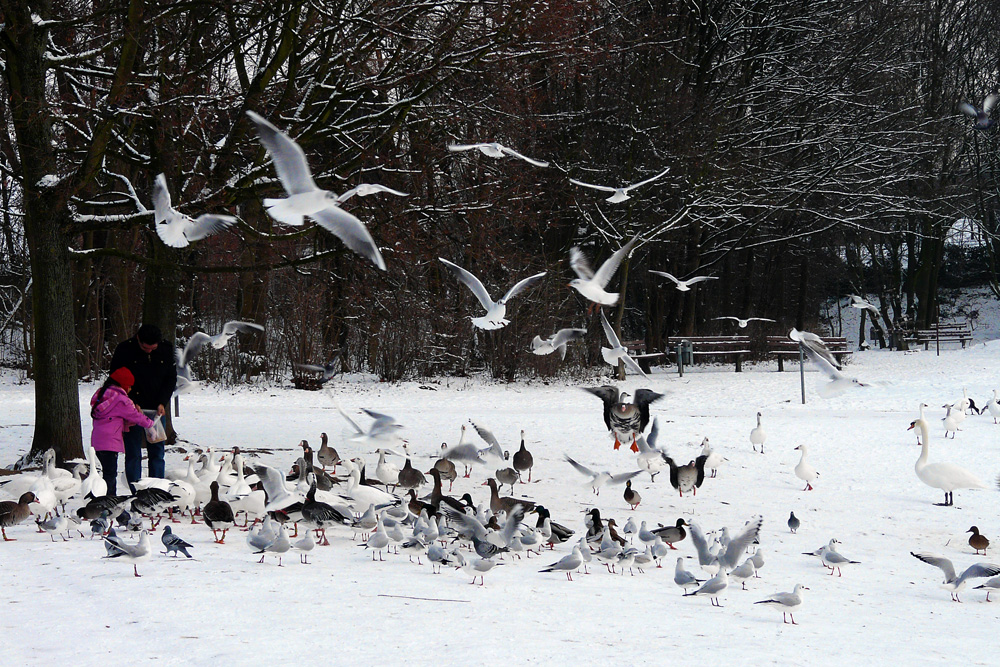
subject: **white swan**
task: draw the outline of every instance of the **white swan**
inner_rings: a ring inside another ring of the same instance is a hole
[[[755,452],[757,444],[761,446],[760,452],[763,453],[764,443],[766,442],[767,436],[761,424],[762,413],[758,412],[757,415],[757,426],[750,431],[750,439]]]
[[[95,452],[92,447],[88,447],[86,451],[89,468],[87,476],[84,479],[81,488],[81,496],[85,497],[89,494],[93,497],[99,497],[107,495],[107,484],[103,477],[98,471],[98,464]]]
[[[964,488],[986,488],[985,484],[972,473],[954,464],[943,462],[929,464],[927,461],[929,452],[929,431],[927,422],[922,419],[918,419],[911,423],[909,429],[919,428],[921,432],[922,449],[921,454],[915,464],[915,472],[919,479],[930,487],[941,489],[945,494],[945,501],[939,505],[949,506],[953,505],[953,490]]]
[[[819,475],[818,471],[806,460],[808,451],[807,446],[803,444],[796,447],[795,450],[801,451],[800,461],[795,467],[794,471],[797,477],[806,482],[806,486],[804,490],[813,490],[811,484]]]

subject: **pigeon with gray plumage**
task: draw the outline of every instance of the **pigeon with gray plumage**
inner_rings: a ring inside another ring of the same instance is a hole
[[[188,559],[192,558],[191,554],[186,550],[193,547],[188,543],[177,535],[173,533],[170,526],[166,526],[161,537],[161,541],[165,548],[164,554],[172,554],[176,558],[178,552],[183,553]]]

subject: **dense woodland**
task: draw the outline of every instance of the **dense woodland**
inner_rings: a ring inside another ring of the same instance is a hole
[[[197,330],[215,333],[229,318],[260,322],[268,331],[197,359],[196,376],[223,382],[289,378],[294,362],[323,362],[339,347],[344,370],[370,371],[384,380],[485,371],[501,379],[553,373],[599,362],[600,323],[569,283],[568,250],[576,244],[598,263],[637,233],[642,241],[614,281],[625,295],[622,308],[609,311],[626,338],[643,338],[655,349],[666,335],[732,331],[716,315],[763,316],[778,320],[774,333],[792,326],[822,328],[820,303],[852,292],[877,297],[885,322],[929,324],[936,316],[936,294],[948,271],[944,239],[957,220],[979,241],[972,278],[997,285],[998,129],[979,130],[957,107],[963,100],[978,105],[998,85],[997,15],[992,4],[957,0],[850,1],[750,0],[416,2],[412,0],[293,2],[0,0],[0,109],[7,132],[0,134],[0,362],[34,376],[38,400],[35,449],[55,443],[69,457],[81,447],[76,382],[106,369],[112,349],[146,320],[180,343]],[[282,190],[245,110],[258,111],[302,144],[320,186],[339,193],[361,182],[382,183],[410,195],[356,198],[343,205],[367,224],[388,263],[384,273],[310,222],[300,229],[275,223],[260,202]],[[151,182],[165,172],[176,205],[190,215],[211,211],[238,216],[239,226],[181,250],[165,247],[153,231]],[[474,298],[436,259],[446,257],[478,275],[496,297],[531,272],[548,271],[544,284],[510,303],[510,325],[498,331],[475,331],[467,316],[480,313]],[[591,333],[565,360],[527,354],[529,340],[564,326],[585,326]],[[448,151],[448,144],[495,140],[552,166]],[[623,186],[670,168],[669,174],[616,205],[568,180]],[[684,294],[647,270],[718,276]]]

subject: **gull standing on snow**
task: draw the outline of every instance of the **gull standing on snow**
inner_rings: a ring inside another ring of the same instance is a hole
[[[621,187],[613,187],[596,185],[587,183],[573,179],[568,180],[575,185],[612,193],[612,195],[605,200],[611,203],[618,203],[630,199],[629,191],[657,180],[669,172],[669,167],[661,172],[652,177],[630,185]]]
[[[448,145],[449,151],[458,152],[477,149],[486,156],[494,158],[502,158],[506,156],[510,156],[518,158],[538,167],[548,167],[549,163],[544,161],[540,161],[529,158],[499,143],[493,142],[486,143],[466,144],[454,144]]]
[[[531,342],[532,349],[532,353],[536,355],[547,355],[557,350],[560,352],[561,357],[564,361],[566,355],[567,343],[583,339],[587,333],[587,329],[571,328],[565,328],[558,331],[548,339],[543,339],[537,334]]]
[[[142,530],[139,540],[134,544],[129,544],[120,539],[112,540],[106,537],[105,544],[108,550],[108,555],[104,558],[120,558],[133,564],[135,577],[141,577],[137,571],[137,562],[148,559],[150,555],[150,546],[148,534],[147,530]]]
[[[378,248],[366,227],[358,218],[339,208],[336,194],[318,188],[314,181],[303,150],[297,143],[255,112],[248,110],[247,114],[255,124],[261,141],[270,156],[281,183],[289,196],[285,199],[265,198],[263,203],[269,215],[280,222],[293,226],[302,226],[305,215],[313,218],[319,225],[339,238],[352,250],[373,262],[378,268],[385,270],[386,266]]]
[[[952,601],[961,602],[958,596],[959,591],[963,588],[969,579],[976,578],[994,577],[1000,574],[1000,565],[989,563],[977,563],[970,566],[959,575],[956,573],[953,563],[949,559],[932,554],[910,552],[913,556],[922,561],[941,569],[945,576],[945,578],[940,587],[951,592]]]
[[[721,317],[716,317],[712,320],[731,320],[737,323],[740,328],[746,328],[751,321],[758,321],[775,323],[775,320],[767,318],[755,317],[751,317],[744,319],[732,316],[725,316]]]
[[[836,546],[840,542],[834,538],[830,540],[826,548],[819,557],[825,567],[830,569],[831,577],[836,569],[838,576],[842,576],[841,566],[847,564],[859,564],[859,562],[851,560],[842,555],[836,550]]]
[[[171,200],[164,174],[160,173],[154,180],[153,195],[155,230],[162,241],[170,247],[181,248],[188,246],[192,242],[201,240],[235,224],[238,220],[232,216],[212,214],[203,214],[194,219],[178,211],[171,206]]]
[[[650,270],[649,272],[669,279],[674,282],[677,290],[683,292],[690,291],[692,285],[705,281],[719,278],[714,276],[698,276],[690,278],[686,280],[681,280],[677,278],[669,273],[655,270]]]
[[[604,305],[616,305],[619,298],[619,293],[608,293],[605,289],[624,258],[629,254],[640,238],[636,236],[607,259],[595,273],[581,250],[574,246],[570,251],[570,266],[578,277],[570,282],[569,286],[574,288],[582,295],[595,304]]]
[[[839,372],[840,365],[834,358],[820,338],[816,335],[805,331],[800,332],[793,328],[788,336],[793,340],[798,342],[806,357],[817,367],[820,372],[828,377],[832,381],[821,386],[818,390],[819,395],[824,398],[828,398],[839,395],[852,386],[866,387],[870,386],[854,378],[846,376]]]
[[[480,280],[470,272],[443,258],[438,259],[464,284],[470,289],[487,312],[482,317],[469,317],[474,325],[485,330],[494,330],[506,326],[509,322],[505,317],[507,301],[519,293],[537,284],[547,274],[544,272],[533,275],[518,282],[501,298],[495,303]]]
[[[692,588],[696,588],[705,580],[700,580],[692,573],[684,568],[683,563],[685,557],[678,557],[675,568],[674,583],[682,588],[686,592]]]
[[[602,309],[600,313],[601,321],[604,332],[610,346],[601,348],[602,357],[610,365],[617,368],[618,362],[622,361],[627,368],[640,375],[646,380],[650,379],[634,359],[628,354],[628,350],[620,341]]]
[[[580,545],[574,545],[571,553],[549,566],[539,571],[542,572],[564,572],[568,580],[572,581],[572,573],[580,568],[583,563],[583,559]]]
[[[702,595],[710,597],[711,602],[713,606],[722,607],[718,599],[725,591],[728,587],[728,570],[722,567],[717,574],[706,582],[700,588],[683,594],[686,596],[695,596]]]
[[[802,606],[803,600],[802,591],[810,589],[800,584],[796,584],[792,592],[783,592],[777,593],[766,599],[754,603],[757,604],[763,604],[783,611],[783,622],[788,623],[787,615],[791,617],[791,624],[797,624],[794,620],[793,612]]]

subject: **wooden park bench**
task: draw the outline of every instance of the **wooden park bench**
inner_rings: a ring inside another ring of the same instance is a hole
[[[749,336],[741,335],[733,336],[676,336],[665,338],[664,343],[666,349],[676,356],[678,344],[690,343],[691,347],[692,361],[714,358],[732,360],[735,364],[735,372],[742,372],[742,359],[751,353],[751,344]]]
[[[766,336],[766,348],[768,355],[777,357],[779,372],[784,371],[784,359],[799,359],[799,344],[786,336]],[[851,354],[846,337],[835,337],[829,336],[820,338],[838,362],[843,362],[843,358]]]
[[[960,343],[963,350],[972,339],[972,331],[969,323],[937,323],[926,329],[919,329],[915,331],[913,341],[924,346],[924,350],[928,350],[930,345],[939,343]]]
[[[651,360],[665,357],[667,353],[659,352],[648,352],[646,344],[644,340],[630,340],[628,341],[623,341],[622,345],[626,347],[628,353],[639,365],[645,373],[650,373]]]

